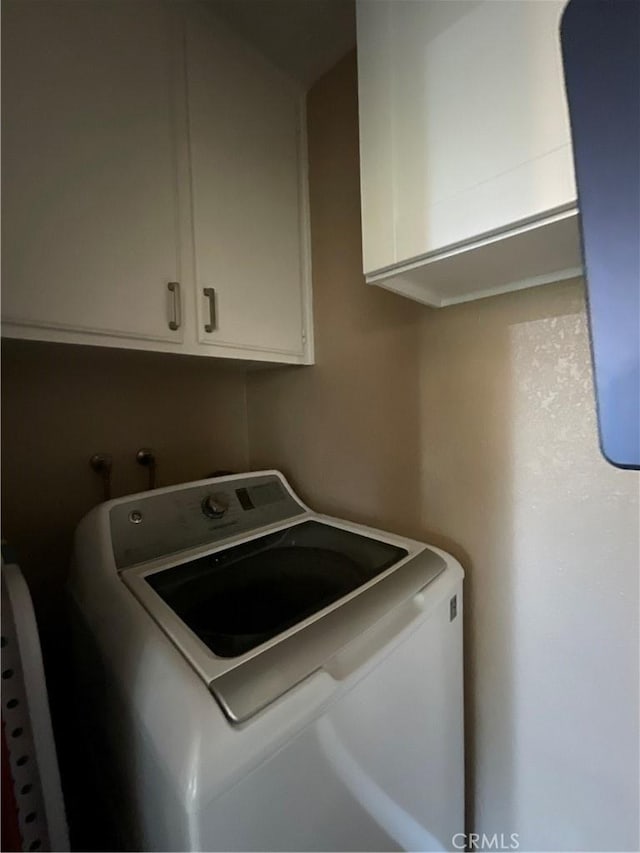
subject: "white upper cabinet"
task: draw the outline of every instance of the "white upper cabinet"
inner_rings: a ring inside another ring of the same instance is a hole
[[[3,332],[5,336],[304,364],[312,360],[312,342],[303,92],[199,4],[153,0],[10,0],[3,4]]]
[[[303,321],[304,229],[302,194],[302,135],[304,114],[300,88],[241,40],[204,17],[194,16],[188,21],[186,45],[189,134],[191,158],[199,341],[203,344],[268,350],[294,356],[304,354],[306,334]]]
[[[2,310],[5,328],[40,327],[38,337],[47,338],[43,330],[74,331],[179,343],[183,328],[171,331],[168,284],[180,276],[174,112],[171,99],[171,44],[167,16],[158,4],[143,2],[11,2],[3,3]]]
[[[570,131],[564,91],[559,42],[559,20],[565,3],[560,0],[504,2],[497,0],[458,0],[452,3],[426,0],[359,0],[357,9],[364,272],[369,280],[432,305],[443,305],[578,274],[581,269]]]

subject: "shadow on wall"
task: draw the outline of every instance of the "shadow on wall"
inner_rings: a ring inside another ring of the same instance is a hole
[[[375,524],[381,522],[407,534],[420,520],[420,493],[415,464],[420,450],[419,401],[414,392],[419,380],[420,321],[424,309],[383,290],[366,286],[362,277],[355,56],[351,54],[311,89],[308,99],[310,193],[316,363],[312,368],[266,370],[248,377],[248,392],[251,462],[256,468],[280,466],[312,506],[335,515],[348,512],[354,520]]]
[[[603,460],[598,451],[582,282],[565,282],[435,311],[364,283],[361,270],[356,62],[350,55],[315,85],[308,96],[311,213],[317,364],[312,368],[267,370],[247,377],[250,466],[281,468],[313,508],[440,545],[460,559],[466,571],[465,598],[467,801],[469,831],[520,834],[520,850],[636,849],[638,842],[638,557],[640,546],[637,473],[616,471]]]
[[[222,368],[210,360],[140,352],[21,341],[2,340],[2,534],[16,550],[31,589],[40,621],[46,624],[50,615],[53,619],[67,571],[73,530],[83,515],[104,497],[100,478],[89,468],[88,459],[96,452],[110,452],[114,458],[112,497],[147,489],[147,471],[135,463],[135,454],[139,447],[152,446],[158,457],[158,486],[202,477],[215,468],[247,469],[244,374],[240,369]]]
[[[137,448],[151,445],[158,456],[158,486],[202,478],[217,467],[241,471],[247,469],[245,378],[241,368],[220,367],[213,360],[119,350],[4,340],[2,344],[2,535],[15,549],[31,590],[38,620],[72,837],[76,849],[111,849],[105,838],[106,821],[93,815],[98,802],[86,780],[86,763],[83,755],[76,755],[77,736],[73,725],[65,589],[73,532],[81,517],[103,498],[102,484],[87,462],[95,451],[109,452],[114,456],[113,497],[147,489],[147,472],[133,461]]]

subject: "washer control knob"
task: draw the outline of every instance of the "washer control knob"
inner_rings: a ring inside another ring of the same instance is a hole
[[[214,519],[219,519],[224,515],[228,508],[228,498],[223,494],[210,494],[204,498],[201,505],[203,513],[208,517]]]

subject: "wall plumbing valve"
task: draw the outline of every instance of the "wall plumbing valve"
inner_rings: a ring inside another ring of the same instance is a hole
[[[104,500],[107,501],[111,499],[111,481],[113,462],[111,454],[101,453],[96,453],[90,457],[89,464],[93,471],[100,475],[103,481],[103,490]]]
[[[143,467],[148,468],[148,489],[151,490],[155,488],[156,470],[156,459],[154,451],[149,448],[140,448],[136,454],[136,462]]]

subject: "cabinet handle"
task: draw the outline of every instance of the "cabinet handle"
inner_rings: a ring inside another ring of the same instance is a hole
[[[204,295],[209,299],[209,323],[206,323],[204,327],[206,332],[209,333],[213,332],[216,328],[217,324],[215,297],[215,288],[204,288],[203,291]]]
[[[168,325],[171,331],[175,331],[179,329],[181,324],[181,310],[180,287],[179,282],[168,282],[168,289],[173,295],[173,319],[169,321]]]

